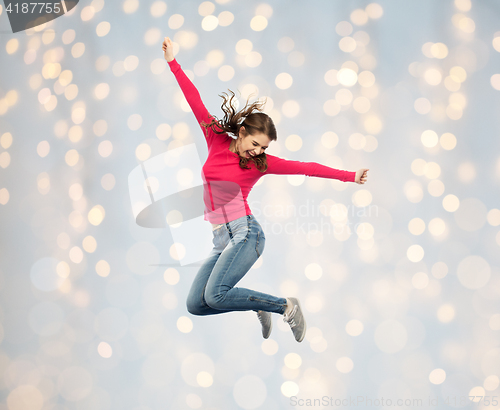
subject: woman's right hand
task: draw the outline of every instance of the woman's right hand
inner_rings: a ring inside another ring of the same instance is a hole
[[[175,59],[174,58],[173,49],[173,44],[169,37],[165,37],[162,46],[162,48],[164,52],[164,56],[168,63]]]

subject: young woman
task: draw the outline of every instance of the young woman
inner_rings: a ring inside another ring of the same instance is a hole
[[[247,196],[258,179],[267,174],[297,174],[336,179],[365,184],[368,169],[361,169],[355,172],[344,171],[331,168],[312,162],[304,162],[287,160],[264,153],[271,142],[277,140],[277,134],[272,119],[261,110],[264,103],[247,104],[237,113],[232,103],[234,92],[230,98],[227,94],[221,107],[225,113],[224,120],[216,120],[206,109],[197,90],[174,57],[172,41],[166,36],[162,45],[165,58],[196,118],[204,133],[208,148],[208,157],[202,169],[204,184],[205,220],[211,221],[213,228],[213,248],[196,275],[187,299],[187,310],[194,315],[211,315],[234,311],[255,310],[262,325],[263,338],[268,338],[272,328],[271,312],[282,314],[283,320],[289,324],[296,340],[301,343],[306,333],[306,324],[299,300],[293,297],[278,297],[245,288],[234,287],[248,271],[264,251],[265,235],[259,223],[252,214],[247,202]],[[228,133],[238,137],[233,139]]]

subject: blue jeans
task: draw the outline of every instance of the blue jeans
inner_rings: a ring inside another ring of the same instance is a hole
[[[247,273],[262,253],[265,245],[265,237],[261,226],[252,214],[249,214],[224,224],[213,231],[213,241],[214,247],[200,268],[192,284],[187,300],[187,310],[194,315],[213,315],[232,311],[261,310],[283,314],[286,308],[286,299],[244,288],[235,287],[236,283]]]

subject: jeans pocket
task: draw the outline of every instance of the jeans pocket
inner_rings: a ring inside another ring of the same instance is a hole
[[[250,227],[248,223],[246,218],[240,218],[231,222],[229,227],[229,231],[230,237],[233,243],[237,243],[244,240],[245,241],[247,240],[250,232]]]

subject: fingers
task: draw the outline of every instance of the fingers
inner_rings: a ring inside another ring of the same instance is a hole
[[[172,42],[170,38],[168,37],[164,37],[164,42],[162,43],[162,47],[164,50],[168,47],[172,46]]]
[[[367,173],[368,169],[363,169],[363,172],[361,176],[360,177],[359,184],[364,184],[366,182],[367,178]]]

